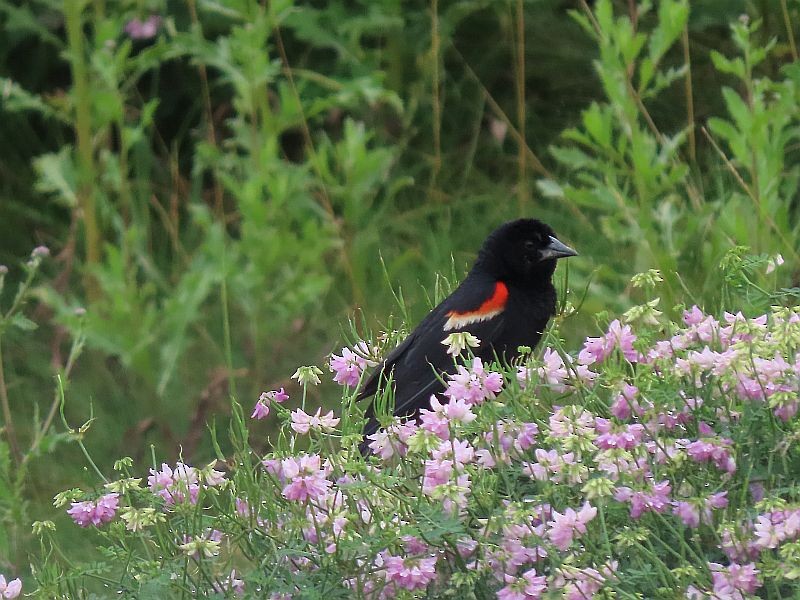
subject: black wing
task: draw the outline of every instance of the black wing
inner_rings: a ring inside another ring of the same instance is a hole
[[[415,416],[420,409],[428,407],[430,395],[444,390],[439,378],[444,373],[454,373],[456,369],[453,357],[447,354],[447,347],[441,343],[451,332],[468,331],[481,340],[480,346],[472,351],[486,361],[494,358],[494,341],[500,334],[504,325],[503,311],[485,319],[445,330],[451,312],[469,312],[477,309],[495,294],[496,282],[488,278],[468,277],[453,293],[429,313],[408,337],[390,353],[365,382],[359,395],[359,399],[373,395],[391,376],[394,382],[395,416]],[[369,419],[363,432],[365,436],[375,432],[380,427],[374,416],[374,405],[370,405],[364,415]]]

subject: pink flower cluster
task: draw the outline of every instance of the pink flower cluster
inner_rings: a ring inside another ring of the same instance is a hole
[[[587,532],[587,524],[594,519],[597,514],[597,508],[591,506],[587,501],[580,510],[576,511],[571,508],[567,508],[562,515],[553,509],[552,514],[552,520],[547,523],[548,526],[547,535],[551,542],[560,550],[565,551],[572,544],[574,537],[582,535]]]
[[[503,387],[503,377],[499,372],[486,371],[480,358],[476,356],[472,362],[471,368],[468,369],[462,365],[458,365],[456,374],[450,375],[447,387],[444,393],[450,400],[461,400],[471,405],[477,405],[482,403],[486,400],[494,400]]]
[[[797,389],[800,385],[800,318],[778,308],[768,320],[727,313],[719,322],[695,307],[685,313],[683,326],[667,339],[656,339],[665,328],[637,329],[614,320],[604,336],[588,340],[578,359],[546,348],[540,361],[533,357],[517,373],[520,383],[503,391],[504,375],[472,357],[447,379],[447,392],[433,396],[416,418],[396,421],[367,438],[374,455],[362,460],[351,429],[331,412],[278,409],[286,441],[263,461],[264,471],[245,481],[262,485],[258,490],[240,487],[245,478],[235,478],[223,488],[234,498],[236,531],[226,530],[225,553],[243,531],[283,544],[273,555],[277,597],[287,597],[311,580],[309,574],[335,572],[352,594],[371,600],[400,597],[440,597],[456,589],[452,584],[476,585],[503,600],[556,598],[586,600],[614,595],[656,597],[664,582],[629,576],[628,570],[662,569],[661,558],[640,543],[642,535],[659,536],[655,549],[676,548],[665,554],[681,587],[668,593],[717,600],[750,598],[783,568],[790,574],[800,534],[800,511],[794,493]],[[196,501],[201,487],[222,480],[222,475],[180,464],[150,471],[149,488],[167,503]],[[330,358],[334,379],[346,387],[359,384],[367,359],[366,345]],[[219,540],[204,534],[179,544],[186,554],[210,559],[220,554]],[[226,563],[224,572],[215,567],[217,593],[243,593],[242,582]],[[100,500],[72,507],[89,524]],[[283,390],[259,400],[264,417]],[[775,589],[791,589],[797,585],[787,577]],[[157,515],[167,520],[182,516],[183,510]],[[728,556],[728,565],[706,561]],[[344,407],[354,394],[343,389]],[[672,562],[679,550],[686,564]],[[243,498],[258,498],[258,505],[248,505]],[[213,523],[222,532],[225,518]]]
[[[605,361],[615,349],[619,349],[625,359],[632,363],[639,361],[640,357],[638,352],[634,349],[633,344],[637,338],[629,325],[622,325],[619,320],[614,320],[609,326],[607,333],[601,337],[588,337],[582,350],[578,356],[578,362],[583,365],[588,365]]]
[[[534,369],[524,366],[518,367],[516,376],[521,388],[525,389],[535,375],[540,383],[554,392],[561,393],[580,384],[589,385],[596,379],[597,373],[591,371],[588,365],[578,363],[569,355],[562,355],[550,348],[545,348],[542,358],[542,365]]]
[[[331,471],[330,465],[326,463],[323,466],[320,454],[305,454],[297,457],[288,457],[281,460],[271,460],[265,461],[265,468],[284,485],[282,489],[282,496],[288,500],[303,503],[310,501],[322,502],[327,495],[333,483],[327,478]]]
[[[537,575],[536,569],[530,569],[518,577],[511,575],[506,575],[504,581],[507,585],[496,593],[498,600],[540,600],[547,589],[546,576]]]
[[[217,486],[225,481],[224,474],[210,467],[201,472],[197,469],[182,462],[176,462],[174,470],[166,463],[162,463],[161,470],[149,469],[150,474],[148,478],[148,487],[156,495],[163,499],[167,507],[176,503],[188,502],[192,504],[197,503],[199,493],[203,486]]]
[[[266,418],[269,415],[271,402],[282,403],[289,399],[289,395],[285,391],[282,386],[280,389],[267,392],[262,392],[257,402],[250,417],[259,420]]]
[[[746,600],[752,597],[757,588],[761,587],[761,583],[758,578],[759,571],[753,563],[743,564],[737,564],[733,563],[726,567],[718,563],[708,563],[712,578],[712,591],[704,592],[694,586],[689,586],[686,593],[686,598],[690,600]]]
[[[626,486],[618,486],[613,497],[618,501],[630,504],[630,514],[632,518],[637,519],[646,512],[664,513],[668,509],[671,503],[669,496],[671,489],[669,481],[665,480],[658,483],[650,481],[645,489],[635,490]]]
[[[712,494],[703,500],[697,501],[673,501],[673,513],[688,527],[697,528],[701,522],[708,525],[713,525],[713,510],[718,509],[722,509],[728,506],[727,491]]]
[[[410,591],[425,589],[436,577],[436,566],[437,558],[433,556],[416,558],[404,558],[386,553],[383,558],[386,583]]]
[[[319,432],[332,432],[341,420],[335,417],[332,410],[322,416],[320,407],[313,416],[308,414],[299,408],[291,413],[291,426],[294,431],[300,434],[307,434],[312,430]]]
[[[382,429],[367,437],[370,441],[368,446],[372,452],[379,456],[383,461],[387,461],[396,456],[404,457],[408,449],[407,445],[409,440],[417,431],[419,427],[416,420],[413,419],[403,422],[398,421],[387,429]]]
[[[67,512],[76,524],[82,527],[87,527],[91,525],[97,526],[110,522],[116,515],[119,505],[119,494],[115,493],[110,493],[100,497],[95,501],[90,501],[72,502],[71,507]]]
[[[371,354],[366,342],[360,341],[355,346],[353,350],[346,348],[342,348],[342,356],[332,354],[330,358],[329,365],[330,370],[334,373],[334,381],[339,384],[344,386],[355,387],[357,386],[365,369],[376,366],[377,362],[369,358]]]
[[[554,582],[554,587],[561,589],[563,599],[568,600],[583,600],[592,599],[602,588],[606,581],[615,579],[618,566],[617,561],[611,561],[599,569],[592,567],[580,569],[568,566],[564,566],[558,569]]]

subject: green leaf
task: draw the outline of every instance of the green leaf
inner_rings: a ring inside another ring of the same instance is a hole
[[[26,317],[21,313],[17,313],[12,315],[10,319],[10,324],[22,330],[27,331],[32,331],[38,328],[37,324]]]
[[[72,146],[65,144],[58,153],[47,153],[34,160],[34,167],[38,175],[35,187],[36,191],[52,194],[64,204],[71,208],[77,206],[77,185],[76,170],[72,154]]]
[[[550,179],[541,179],[536,182],[537,187],[544,197],[555,199],[560,199],[564,197],[564,191],[558,183]]]

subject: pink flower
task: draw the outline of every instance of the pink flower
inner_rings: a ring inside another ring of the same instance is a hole
[[[609,326],[607,333],[602,337],[594,338],[590,337],[586,339],[583,350],[579,353],[578,362],[583,365],[588,365],[602,362],[612,353],[615,348],[619,348],[625,359],[631,362],[638,362],[639,354],[633,347],[633,343],[637,338],[629,325],[621,325],[620,320],[614,320]]]
[[[332,410],[322,416],[320,407],[313,416],[308,414],[299,408],[291,413],[291,419],[292,421],[291,428],[299,434],[307,434],[310,430],[332,432],[336,426],[340,422],[340,418],[335,418]]]
[[[675,515],[679,517],[684,524],[688,527],[694,528],[699,526],[700,520],[700,513],[699,508],[696,504],[686,501],[677,501],[673,510]]]
[[[641,415],[642,410],[636,399],[638,392],[638,388],[624,382],[620,393],[616,398],[610,409],[612,415],[621,420],[628,420],[633,413]]]
[[[87,527],[91,525],[97,526],[111,521],[115,516],[118,509],[119,501],[118,502],[119,494],[115,493],[112,493],[102,496],[95,501],[73,502],[67,512],[76,524],[82,527]]]
[[[673,502],[674,507],[673,511],[687,527],[698,527],[701,522],[710,525],[713,523],[713,510],[726,507],[728,504],[727,491],[713,494],[703,501],[681,501]]]
[[[244,595],[245,589],[245,582],[241,579],[237,578],[235,570],[231,570],[230,575],[218,583],[215,582],[212,587],[216,593],[224,595],[227,591],[231,591],[236,595]]]
[[[282,473],[288,483],[282,490],[282,494],[286,499],[299,502],[306,502],[306,500],[321,500],[327,493],[332,484],[327,478],[329,467],[322,468],[320,456],[313,453],[313,455],[303,455],[297,458],[289,457],[281,461]]]
[[[370,354],[369,348],[364,341],[359,341],[354,348],[355,352],[348,348],[342,348],[342,356],[331,354],[329,365],[330,370],[334,372],[334,381],[342,385],[353,387],[357,386],[363,372],[366,368],[376,366],[377,362],[367,358]]]
[[[471,405],[464,400],[458,399],[451,399],[447,404],[441,405],[432,395],[431,400],[431,405],[437,412],[441,412],[449,421],[458,422],[463,424],[467,424],[475,420],[478,417],[471,411]],[[438,407],[434,405],[434,401]]]
[[[523,472],[524,473],[540,481],[550,481],[556,483],[566,481],[571,484],[581,483],[589,472],[585,466],[576,461],[574,452],[570,452],[562,454],[555,450],[546,450],[538,447],[535,451],[536,463],[522,462]]]
[[[423,493],[430,495],[434,488],[448,482],[452,476],[454,464],[452,460],[427,460],[425,463],[425,469],[423,483]]]
[[[142,40],[153,38],[156,34],[162,21],[162,17],[157,15],[150,15],[144,21],[137,18],[132,19],[125,25],[124,30],[131,39]]]
[[[393,583],[400,588],[412,591],[424,589],[437,577],[435,569],[437,560],[436,556],[416,559],[404,558],[397,556],[388,555],[384,557],[385,575],[387,583]]]
[[[284,390],[284,388],[280,388],[280,390],[267,392],[262,392],[254,408],[251,418],[260,420],[268,416],[270,409],[270,405],[272,401],[279,403],[285,402],[289,397]]]
[[[671,490],[671,485],[667,479],[659,483],[651,483],[651,487],[649,491],[635,491],[628,487],[618,487],[615,492],[614,496],[617,501],[630,503],[631,507],[630,512],[632,518],[637,519],[645,512],[650,511],[658,513],[663,513],[670,504],[669,494]]]
[[[614,320],[610,325],[606,337],[607,339],[620,349],[625,359],[631,362],[637,362],[639,354],[633,347],[633,343],[638,337],[632,333],[630,325],[621,326],[619,320]]]
[[[591,506],[587,501],[578,512],[568,507],[562,515],[554,510],[552,513],[552,520],[547,522],[548,528],[547,535],[551,542],[559,549],[564,551],[570,546],[576,533],[582,535],[587,531],[586,524],[592,520],[597,515],[597,508]]]
[[[550,434],[555,437],[562,438],[568,438],[573,436],[582,437],[593,437],[595,433],[593,416],[587,411],[575,406],[569,406],[567,407],[557,407],[554,413],[549,417]]]
[[[569,373],[562,357],[555,351],[550,348],[546,348],[542,357],[544,365],[537,369],[539,379],[556,393],[560,393],[566,390],[566,386],[563,382],[569,377]]]
[[[173,471],[166,463],[162,463],[162,471],[157,471],[151,468],[148,484],[151,491],[162,498],[168,506],[178,502],[188,501],[194,505],[197,501],[200,488],[198,481],[198,473],[196,469],[181,462],[177,462]]]
[[[688,456],[695,462],[713,462],[718,469],[723,470],[730,474],[734,473],[736,469],[735,459],[731,456],[730,449],[731,442],[728,440],[699,439],[688,444],[686,448]]]
[[[620,449],[629,450],[634,448],[640,444],[645,430],[643,425],[639,424],[633,424],[625,426],[619,426],[607,419],[598,417],[595,419],[596,429],[599,434],[594,441],[598,448],[603,449]]]
[[[472,445],[467,441],[455,439],[451,440],[442,441],[438,448],[432,452],[432,456],[435,460],[452,459],[455,467],[459,470],[463,470],[464,466],[473,462],[475,455],[475,451]]]
[[[425,409],[420,409],[420,428],[432,433],[441,439],[446,440],[450,438],[449,426],[449,422],[443,410],[436,412]],[[439,404],[435,397],[431,395],[431,403]]]
[[[760,549],[771,548],[775,548],[784,540],[783,529],[779,524],[774,523],[770,517],[766,515],[762,515],[758,517],[754,526],[755,546]]]
[[[761,584],[757,577],[759,572],[754,563],[741,565],[733,563],[726,568],[717,563],[708,563],[711,570],[714,598],[738,600],[746,595],[752,595]]]
[[[683,316],[683,320],[685,324],[690,326],[696,325],[703,321],[705,317],[704,313],[694,304],[691,309],[684,311]]]
[[[523,423],[517,436],[514,442],[514,446],[520,453],[524,452],[536,444],[537,440],[536,437],[539,433],[539,429],[537,423]]]
[[[444,395],[448,396],[451,400],[456,399],[462,400],[471,405],[479,404],[488,399],[494,399],[501,389],[503,384],[503,379],[500,373],[485,370],[481,359],[477,356],[473,360],[471,370],[467,370],[463,365],[458,365],[458,372],[454,375],[450,375],[447,389],[445,390]]]
[[[545,576],[537,576],[535,569],[531,569],[523,573],[522,577],[515,577],[506,574],[504,578],[506,586],[497,592],[497,596],[498,600],[540,600],[547,588]]]
[[[578,363],[586,365],[603,362],[609,356],[613,350],[613,346],[608,341],[605,337],[587,337],[584,343],[584,346],[578,356]]]
[[[404,456],[408,449],[406,442],[419,429],[416,420],[412,419],[403,423],[398,421],[386,430],[381,429],[374,434],[367,436],[367,439],[371,440],[369,447],[372,452],[376,454],[384,461],[391,459],[395,455]]]
[[[22,587],[22,581],[18,578],[7,582],[4,575],[0,574],[0,597],[10,599],[16,598],[20,595]]]

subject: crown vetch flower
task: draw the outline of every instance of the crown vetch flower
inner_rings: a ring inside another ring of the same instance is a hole
[[[183,502],[187,500],[194,505],[197,501],[200,489],[198,470],[181,462],[177,462],[174,469],[170,468],[168,464],[163,463],[160,472],[151,468],[148,483],[149,489],[155,494],[161,497],[168,506],[178,502]]]
[[[475,357],[469,370],[462,365],[458,365],[456,374],[449,376],[448,386],[444,393],[448,398],[462,400],[472,405],[480,404],[487,400],[495,399],[502,388],[503,378],[499,372],[486,371],[480,358]]]
[[[430,398],[431,409],[435,412],[444,416],[449,421],[453,421],[465,424],[471,423],[478,417],[471,411],[471,405],[464,400],[460,399],[450,399],[450,401],[444,404],[440,403],[433,394]]]
[[[576,511],[571,508],[567,508],[563,514],[553,510],[552,513],[552,520],[547,523],[548,526],[547,535],[551,542],[559,549],[565,551],[571,544],[576,534],[581,535],[585,534],[587,530],[586,524],[592,520],[597,515],[597,508],[591,506],[587,501],[580,510]]]
[[[436,556],[417,558],[404,558],[388,554],[384,557],[385,575],[386,582],[411,591],[425,589],[436,577],[436,564],[437,560]]]
[[[454,357],[459,356],[466,348],[475,348],[480,346],[480,339],[467,331],[450,333],[441,343],[447,347],[447,353]]]
[[[4,575],[0,574],[0,597],[10,599],[16,598],[20,595],[22,588],[22,581],[18,578],[8,581],[7,581]]]
[[[646,491],[637,491],[625,486],[618,487],[615,492],[614,497],[617,501],[629,503],[631,505],[630,512],[632,518],[637,519],[645,512],[650,511],[658,513],[663,513],[671,504],[669,494],[671,490],[671,486],[668,480],[664,480],[658,483],[651,482],[650,490]]]
[[[340,419],[335,417],[333,411],[329,411],[323,416],[319,407],[314,415],[307,414],[300,407],[291,413],[291,428],[299,434],[307,434],[311,430],[329,432],[333,431],[340,421]]]
[[[87,527],[91,525],[99,526],[113,520],[119,507],[119,494],[115,493],[110,493],[100,497],[95,501],[91,501],[73,502],[67,512],[76,524],[82,527]]]
[[[371,451],[379,456],[384,461],[391,459],[394,455],[405,456],[408,450],[408,440],[419,428],[414,418],[404,422],[398,420],[386,430],[382,429],[371,435],[367,436],[367,439],[371,440],[369,447]]]
[[[354,387],[358,385],[362,374],[365,369],[376,366],[377,362],[367,358],[370,354],[367,344],[363,341],[359,341],[355,346],[355,351],[346,347],[342,348],[342,355],[340,356],[333,354],[330,356],[329,367],[334,374],[334,381],[345,386]]]
[[[497,596],[498,600],[539,600],[547,589],[546,577],[537,575],[535,568],[524,572],[520,578],[509,575],[505,575],[505,580],[506,586],[497,592]]]
[[[595,338],[589,336],[585,341],[583,350],[579,353],[578,360],[579,364],[588,365],[603,362],[612,353],[614,349],[619,348],[625,359],[631,362],[638,362],[639,354],[633,347],[633,343],[637,338],[629,325],[623,325],[616,318],[609,326],[607,333],[603,336]]]
[[[333,483],[327,479],[329,468],[321,466],[321,459],[318,454],[286,458],[281,461],[282,474],[288,483],[282,490],[282,494],[286,499],[303,503],[309,500],[320,500],[325,496]]]
[[[322,371],[316,366],[304,366],[298,367],[294,374],[290,378],[297,380],[300,385],[305,386],[309,384],[315,385],[319,385],[321,381],[318,375],[322,375]]]
[[[711,571],[714,598],[727,598],[736,599],[754,594],[756,589],[761,586],[758,576],[759,572],[754,563],[750,563],[742,565],[734,563],[726,567],[718,563],[707,563]]]
[[[446,440],[450,438],[449,426],[449,422],[443,410],[434,410],[420,409],[420,427],[423,429],[432,433],[441,439]],[[434,396],[431,396],[431,405],[438,405],[440,409],[442,408]]]
[[[250,417],[259,420],[265,418],[269,415],[271,402],[281,403],[288,399],[289,395],[285,391],[282,386],[280,389],[261,393],[252,413]]]
[[[162,17],[158,15],[151,15],[143,20],[136,18],[132,19],[125,24],[124,31],[131,39],[138,40],[145,40],[155,37],[162,22]]]

